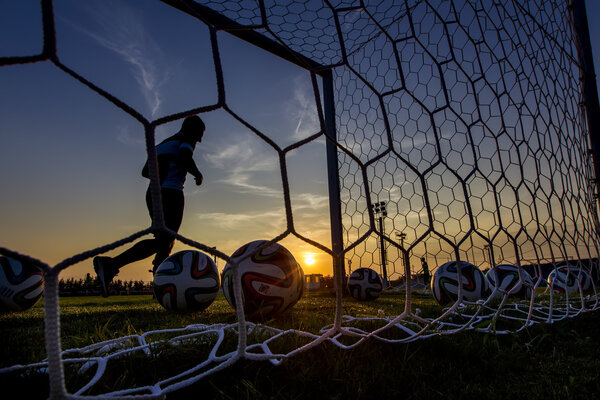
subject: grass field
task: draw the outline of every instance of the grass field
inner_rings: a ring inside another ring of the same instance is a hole
[[[499,335],[465,332],[455,335],[435,337],[406,344],[390,344],[373,340],[349,350],[343,350],[328,342],[299,354],[276,366],[268,362],[243,360],[184,389],[169,394],[167,398],[272,399],[334,398],[341,399],[384,398],[425,399],[503,399],[507,397],[535,399],[600,399],[600,313],[595,311],[549,325],[539,324],[518,334]],[[166,313],[150,296],[117,296],[106,299],[98,297],[61,298],[61,329],[63,350],[80,347],[114,338],[161,329],[177,328],[199,323],[234,323],[235,317],[231,308],[221,295],[205,312],[189,314]],[[206,347],[192,345],[176,348],[165,346],[159,356],[147,357],[140,354],[109,363],[109,368],[91,394],[154,383],[178,369],[191,367],[206,357]],[[37,362],[45,358],[43,310],[41,302],[28,312],[0,315],[0,367]],[[335,299],[329,292],[308,292],[292,311],[266,324],[281,329],[293,328],[313,333],[333,322]],[[344,313],[351,315],[367,314],[374,315],[381,310],[387,315],[396,315],[402,312],[404,297],[396,295],[384,295],[375,302],[359,303],[351,299],[344,299]],[[20,398],[35,399],[48,397],[47,377],[43,374],[30,374],[26,377],[5,374],[0,376],[2,386],[16,388],[23,394]],[[428,296],[412,300],[425,313],[440,313],[441,309]],[[72,392],[86,382],[74,370],[66,368],[67,389]],[[226,339],[224,349],[235,350],[235,337]],[[282,346],[298,346],[293,338]]]

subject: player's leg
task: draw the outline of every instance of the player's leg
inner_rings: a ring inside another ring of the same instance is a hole
[[[94,258],[93,262],[94,268],[100,282],[103,297],[108,297],[108,287],[111,282],[118,273],[120,268],[124,266],[149,257],[157,253],[159,247],[156,238],[152,239],[146,239],[139,242],[127,250],[115,257],[99,256]],[[152,206],[149,188],[146,194],[146,204],[151,217],[152,217]]]
[[[178,232],[182,222],[184,207],[184,196],[183,191],[172,189],[162,189],[163,209],[164,219],[166,227],[175,232]],[[158,250],[153,262],[153,272],[170,254],[174,244],[174,239],[169,235],[163,232],[157,232],[155,235]]]

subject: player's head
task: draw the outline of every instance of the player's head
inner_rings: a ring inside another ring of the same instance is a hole
[[[190,137],[194,139],[195,141],[200,142],[203,136],[205,129],[205,125],[201,118],[196,115],[194,115],[185,118],[182,124],[181,130],[185,135]]]

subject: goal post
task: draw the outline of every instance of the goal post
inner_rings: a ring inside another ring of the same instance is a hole
[[[338,291],[338,295],[346,291],[345,287],[344,248],[343,237],[342,214],[341,208],[339,167],[337,141],[337,132],[335,124],[335,111],[334,88],[333,76],[331,70],[329,70],[322,75],[323,85],[323,93],[325,126],[327,139],[326,144],[328,185],[331,238],[333,255],[334,277]]]
[[[594,182],[596,198],[600,201],[600,107],[598,95],[598,91],[591,46],[585,0],[572,0],[571,8],[578,59],[580,66],[582,86],[582,102],[587,118],[587,125],[589,132],[590,144],[594,165]],[[597,221],[597,227],[599,233],[600,231],[600,225]]]

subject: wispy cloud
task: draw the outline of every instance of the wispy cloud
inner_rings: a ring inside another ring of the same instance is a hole
[[[320,195],[311,193],[301,193],[301,194],[293,196],[292,202],[292,206],[294,210],[305,209],[313,210],[321,215],[322,210],[329,206],[329,197],[324,195]]]
[[[272,197],[281,197],[282,191],[279,186],[267,186],[259,184],[258,174],[277,171],[279,167],[278,158],[274,152],[266,153],[264,149],[260,148],[250,137],[243,137],[239,136],[234,138],[232,142],[219,148],[217,151],[210,151],[205,155],[205,159],[214,167],[225,170],[225,175],[219,182],[233,186],[236,191],[243,193],[250,193],[263,196]]]
[[[143,134],[137,131],[137,135],[131,132],[129,128],[125,126],[119,126],[116,128],[117,132],[117,139],[120,143],[128,145],[143,146],[145,142],[145,138]]]
[[[281,227],[285,219],[285,214],[278,210],[269,210],[264,212],[250,213],[223,213],[219,212],[198,214],[197,218],[211,225],[215,225],[223,229],[236,230],[240,230],[240,227],[249,226],[255,227],[260,226],[264,229],[265,227],[270,228],[275,232]]]
[[[207,229],[213,229],[217,232],[234,232],[238,234],[241,232],[254,232],[258,230],[263,237],[274,237],[284,231],[286,227],[286,215],[282,208],[266,208],[268,209],[241,213],[216,212],[208,213],[200,213],[196,215],[197,220]],[[296,231],[315,240],[321,240],[329,238],[329,218],[323,218],[323,210],[309,210],[309,213],[300,210],[308,210],[309,208],[305,197],[303,201],[298,202],[293,201],[293,217],[295,221]]]
[[[297,121],[294,133],[294,139],[303,139],[319,131],[320,126],[313,93],[312,86],[306,84],[305,75],[297,76],[293,81],[293,88],[294,86],[293,96],[285,106],[286,112],[290,120]]]
[[[248,136],[236,135],[238,136],[232,136],[230,141],[227,145],[223,146],[217,151],[211,151],[205,156],[208,161],[216,167],[235,170],[240,169],[251,172],[275,170],[278,166],[277,157],[274,151],[266,155],[264,149],[259,149],[257,145],[257,141]]]
[[[266,183],[270,177],[279,176],[279,166],[277,154],[266,149],[250,136],[236,135],[233,141],[226,145],[218,147],[216,151],[207,151],[205,158],[209,164],[216,168],[222,169],[225,174],[218,182],[229,186],[237,193],[267,198],[264,202],[252,202],[252,211],[232,213],[223,212],[205,213],[197,216],[204,223],[219,229],[236,229],[240,231],[251,231],[259,227],[261,232],[266,236],[270,237],[281,233],[285,226],[286,215],[280,202],[274,209],[272,199],[283,200],[283,191],[280,179],[272,179],[272,183]],[[292,186],[291,201],[293,215],[296,220],[298,232],[320,239],[323,235],[327,236],[329,220],[322,216],[327,212],[329,204],[328,198],[325,194],[306,191],[299,191]]]
[[[94,7],[86,3],[84,10],[95,24],[85,26],[75,21],[63,19],[74,28],[90,37],[99,45],[113,52],[129,65],[132,73],[141,91],[145,101],[151,112],[152,116],[156,115],[162,104],[161,88],[166,84],[170,76],[170,70],[161,49],[153,39],[151,34],[151,30],[146,27],[138,11],[122,2],[110,2],[98,2]]]
[[[282,197],[282,190],[275,188],[262,185],[253,184],[252,181],[253,177],[251,175],[238,170],[232,173],[225,179],[223,179],[223,182],[231,185],[237,188],[240,193],[249,193],[269,197]]]

